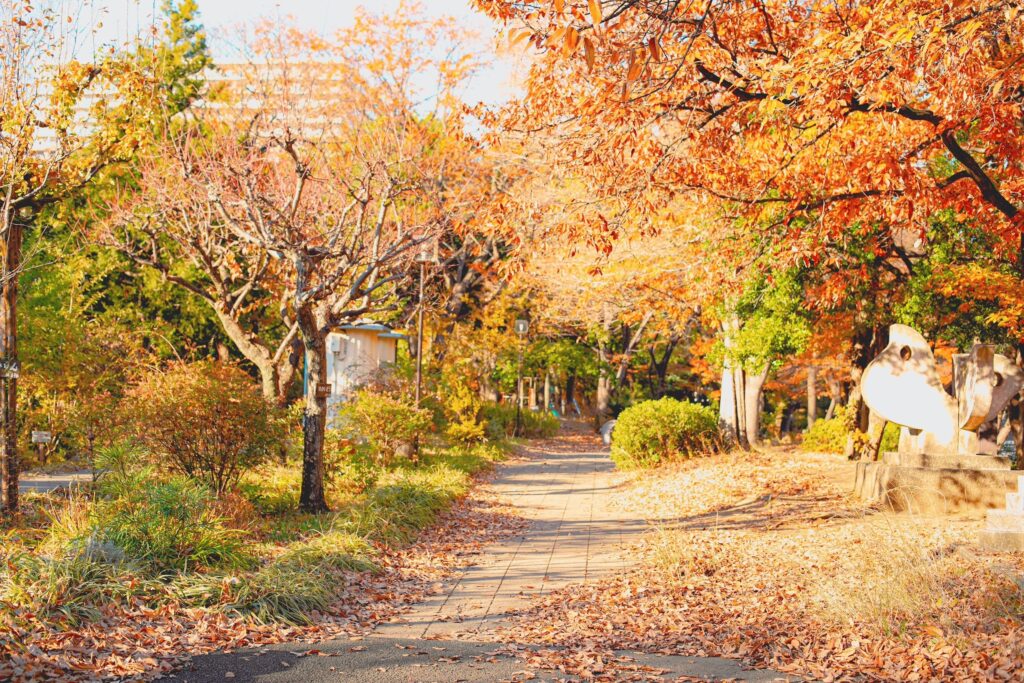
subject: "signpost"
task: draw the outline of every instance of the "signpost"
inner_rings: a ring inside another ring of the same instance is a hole
[[[34,431],[31,432],[31,443],[36,444],[39,454],[40,464],[45,464],[45,449],[46,445],[52,442],[52,434],[48,431]]]

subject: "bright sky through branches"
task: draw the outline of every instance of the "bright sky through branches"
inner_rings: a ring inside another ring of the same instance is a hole
[[[223,62],[232,60],[233,49],[225,37],[237,26],[267,17],[293,20],[299,27],[327,34],[351,23],[358,7],[364,6],[376,13],[394,12],[400,4],[399,0],[295,0],[199,0],[201,19],[209,33],[209,43],[215,59]],[[463,96],[467,103],[499,104],[509,99],[515,90],[511,82],[512,66],[509,61],[494,55],[495,25],[487,18],[471,8],[468,0],[429,0],[421,3],[425,14],[430,17],[451,16],[466,26],[467,35],[475,34],[480,53],[491,63],[471,79]],[[103,23],[95,38],[98,43],[129,40],[150,28],[155,10],[159,10],[161,0],[96,0],[82,7],[80,18],[83,29]]]

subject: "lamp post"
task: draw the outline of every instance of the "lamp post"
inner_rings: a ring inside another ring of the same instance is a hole
[[[418,312],[417,331],[416,356],[415,399],[416,408],[420,406],[422,389],[422,366],[424,322],[424,284],[427,266],[434,262],[432,254],[425,248],[416,254],[415,261],[420,265],[419,282]]]
[[[517,376],[517,392],[516,415],[513,436],[519,436],[521,425],[522,384],[523,344],[526,335],[529,329],[529,320],[520,318],[515,321],[514,331],[520,338],[518,357]]]

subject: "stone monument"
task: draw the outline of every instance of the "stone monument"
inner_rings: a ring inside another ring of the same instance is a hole
[[[977,430],[997,417],[1024,385],[1024,373],[1009,359],[996,353],[992,345],[976,344],[969,353],[954,356],[953,396],[943,386],[933,352],[921,334],[906,325],[891,325],[888,346],[867,366],[862,377],[862,398],[874,415],[901,426],[898,451],[883,453],[878,462],[860,462],[857,466],[856,491],[862,498],[881,501],[892,509],[925,512],[946,512],[994,508],[1003,504],[1006,492],[1016,489],[1016,473],[1011,472],[1009,459],[995,454],[995,443],[981,444]]]

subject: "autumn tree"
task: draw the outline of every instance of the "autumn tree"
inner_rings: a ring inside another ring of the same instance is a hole
[[[458,42],[453,22],[421,20],[405,5],[393,18],[360,13],[353,25],[330,40],[263,22],[247,48],[249,59],[233,68],[223,83],[224,94],[192,113],[198,125],[169,126],[168,139],[142,166],[137,186],[154,189],[133,199],[124,249],[140,262],[162,270],[173,281],[209,301],[230,337],[264,374],[264,384],[278,396],[287,377],[279,367],[295,367],[295,358],[285,359],[291,335],[300,340],[305,352],[306,383],[301,508],[312,513],[327,509],[323,491],[323,442],[326,423],[326,338],[338,325],[395,308],[395,287],[407,277],[413,254],[432,240],[447,218],[446,194],[439,191],[452,158],[446,141],[461,136],[461,111],[453,94],[473,64],[456,49],[443,49]],[[283,335],[273,348],[258,338],[260,316],[251,314],[250,303],[267,294],[278,300]],[[424,94],[417,73],[434,73],[436,90]],[[433,105],[427,110],[419,106],[426,94]]]

